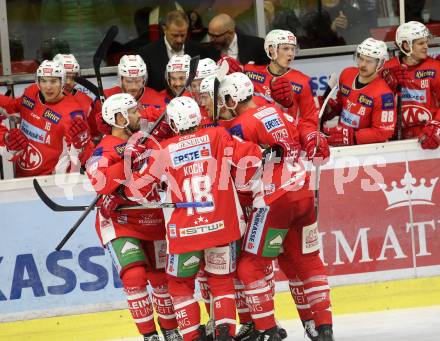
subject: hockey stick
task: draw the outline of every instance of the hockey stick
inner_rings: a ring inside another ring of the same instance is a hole
[[[402,137],[403,130],[402,123],[402,85],[398,84],[396,88],[397,103],[396,104],[396,113],[397,117],[396,120],[396,139],[401,141]]]
[[[87,79],[79,76],[75,78],[75,82],[77,83],[92,93],[96,98],[100,98],[100,94],[99,90],[97,86]]]
[[[121,210],[125,210],[140,209],[144,208],[148,209],[155,208],[187,208],[208,207],[212,207],[213,203],[209,201],[205,202],[188,202],[166,203],[148,203],[135,206],[123,206],[118,209]],[[84,211],[90,206],[67,206],[61,205],[57,203],[50,199],[42,189],[36,178],[33,178],[33,185],[36,192],[40,199],[52,210],[56,212],[63,212]]]
[[[316,154],[318,148],[320,143],[320,135],[321,119],[325,110],[326,106],[330,99],[337,90],[338,89],[337,84],[337,76],[334,72],[329,79],[327,87],[325,91],[326,96],[318,115],[317,134],[317,143],[314,154]],[[315,207],[316,219],[318,219],[319,205],[319,188],[320,168],[320,164],[319,162],[315,164],[315,187],[314,191],[315,197],[315,203],[314,201]]]
[[[214,84],[213,95],[214,95],[213,102],[214,109],[213,119],[214,123],[217,123],[218,119],[218,95],[220,83],[222,82],[229,70],[229,68],[228,63],[224,59],[217,71],[216,76],[214,80]]]
[[[93,57],[93,66],[98,85],[99,97],[102,104],[105,100],[100,70],[100,65],[103,59],[106,57],[108,49],[117,35],[119,30],[117,26],[113,25],[108,30],[104,38],[101,43],[98,47]]]

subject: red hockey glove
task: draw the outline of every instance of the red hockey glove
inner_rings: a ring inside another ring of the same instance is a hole
[[[350,127],[343,126],[339,124],[333,127],[328,125],[324,124],[323,132],[326,135],[328,144],[332,146],[340,146],[355,145],[355,136],[354,129]]]
[[[419,141],[423,149],[435,149],[439,147],[440,143],[440,122],[438,121],[432,120],[427,123],[423,129],[421,134],[419,137]]]
[[[26,136],[20,129],[14,128],[13,128],[6,134],[5,139],[5,145],[8,151],[21,151],[25,150],[29,143],[29,141]]]
[[[126,200],[120,197],[119,195],[115,194],[111,194],[106,196],[105,196],[101,204],[100,211],[101,215],[106,219],[110,218],[112,213],[121,205],[127,202],[126,201]]]
[[[68,130],[68,134],[74,147],[77,149],[81,149],[85,147],[90,141],[90,133],[89,128],[85,120],[80,116],[76,116],[72,120]]]
[[[132,135],[125,148],[124,155],[124,162],[129,162],[129,166],[133,172],[141,169],[144,164],[148,161],[148,158],[151,154],[151,149],[147,149],[145,145],[139,143],[144,135],[141,131],[137,133]]]
[[[324,122],[330,120],[339,115],[342,109],[342,107],[338,101],[336,99],[330,98],[327,104],[320,122]],[[318,96],[318,100],[320,108],[323,106],[325,99],[323,96]]]
[[[383,78],[393,92],[397,92],[397,87],[398,85],[402,85],[410,83],[411,81],[407,73],[407,66],[404,64],[402,64],[398,67],[383,69],[380,72],[381,77]]]
[[[243,68],[241,64],[235,59],[231,57],[227,56],[223,56],[218,60],[217,65],[219,65],[220,66],[224,60],[228,63],[229,69],[228,73],[226,74],[230,74],[236,72],[243,72]]]
[[[318,132],[314,131],[314,132],[309,133],[306,137],[305,149],[307,158],[315,164],[323,164],[327,162],[330,155],[330,151],[328,143],[326,138],[323,133],[319,133],[319,144],[317,144],[318,140]]]
[[[110,135],[112,130],[112,127],[107,123],[103,120],[102,116],[102,112],[101,111],[97,113],[95,118],[96,122],[96,125],[99,132],[105,135]]]
[[[271,95],[272,99],[278,103],[283,107],[288,108],[292,106],[294,101],[293,97],[292,86],[290,82],[284,77],[278,77],[273,79],[273,80],[270,84]]]

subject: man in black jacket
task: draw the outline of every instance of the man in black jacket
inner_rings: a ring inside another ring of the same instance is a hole
[[[260,65],[270,63],[264,50],[264,39],[258,37],[245,35],[236,33],[234,20],[228,14],[219,14],[210,21],[208,28],[208,34],[212,45],[222,56],[226,55],[236,59],[242,64],[246,64],[252,61],[256,64]]]
[[[164,90],[166,86],[165,79],[165,74],[166,64],[173,55],[180,55],[187,54],[192,57],[198,55],[202,58],[210,58],[215,59],[216,55],[215,51],[211,51],[198,43],[193,41],[187,40],[189,22],[186,14],[177,10],[167,13],[163,27],[164,35],[157,41],[148,44],[138,49],[138,53],[147,64],[148,78],[148,86],[153,88],[158,91]]]

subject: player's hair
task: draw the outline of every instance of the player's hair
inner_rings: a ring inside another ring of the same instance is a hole
[[[165,27],[169,27],[172,23],[173,24],[179,27],[186,25],[189,26],[189,20],[186,14],[183,12],[179,10],[174,10],[167,13],[165,19],[164,23]]]

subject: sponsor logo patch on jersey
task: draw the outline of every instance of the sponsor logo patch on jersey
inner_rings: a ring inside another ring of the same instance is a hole
[[[46,131],[35,126],[23,119],[22,120],[20,125],[20,129],[30,140],[41,143],[45,143],[47,133]]]
[[[174,152],[170,154],[172,162],[174,168],[190,163],[197,161],[200,161],[208,159],[211,157],[211,147],[209,143],[200,145],[185,149]]]
[[[268,132],[270,132],[280,127],[282,127],[285,125],[284,124],[277,113],[274,114],[266,117],[261,120],[264,125],[264,126]]]
[[[205,234],[218,231],[224,229],[224,221],[222,220],[209,224],[196,226],[184,228],[181,228],[179,232],[180,237],[189,237],[191,236]]]
[[[415,78],[417,79],[434,78],[435,78],[436,72],[436,70],[432,69],[429,69],[425,70],[417,70],[415,74]]]
[[[176,238],[177,236],[177,231],[176,224],[169,224],[169,229],[168,227],[170,238]]]
[[[122,156],[124,153],[126,145],[126,142],[124,142],[118,145],[114,146],[114,149],[119,156]]]
[[[258,119],[262,119],[262,118],[273,114],[277,112],[277,110],[273,107],[270,107],[272,106],[264,108],[263,106],[263,109],[253,114],[254,117]]]
[[[237,124],[239,125],[234,126],[229,129],[228,128],[228,132],[232,135],[240,137],[242,139],[244,139],[244,136],[241,124]]]
[[[295,92],[297,94],[301,94],[303,87],[302,85],[294,82],[289,82],[291,83],[293,92]]]
[[[265,74],[259,73],[252,71],[246,71],[246,75],[253,81],[260,83],[264,83],[265,82],[266,76]]]
[[[402,101],[407,102],[413,101],[414,102],[423,103],[427,103],[427,97],[426,90],[408,89],[409,88],[402,87]]]
[[[48,108],[44,111],[44,112],[42,116],[48,120],[56,124],[58,124],[62,116],[54,111]]]
[[[203,136],[191,138],[186,140],[183,140],[173,144],[170,144],[168,148],[170,152],[172,152],[194,146],[209,143],[210,141],[209,136],[207,135],[203,135]]]
[[[351,89],[350,88],[344,85],[341,85],[340,90],[343,96],[348,97],[351,91]]]
[[[340,118],[341,122],[342,122],[346,125],[355,128],[359,128],[360,118],[358,115],[353,114],[350,112],[344,109],[341,114]]]
[[[84,112],[81,110],[77,110],[79,111],[74,111],[70,113],[71,120],[72,119],[73,119],[77,116],[82,116],[80,117],[85,118]]]
[[[247,237],[245,246],[245,250],[255,254],[257,253],[262,235],[263,227],[264,226],[269,209],[267,206],[262,208],[258,208],[252,216],[252,220],[250,224],[250,229]]]
[[[382,109],[393,109],[394,107],[394,97],[392,93],[388,93],[381,95],[382,103]]]
[[[23,96],[22,99],[22,105],[28,109],[32,110],[34,107],[35,106],[35,102],[30,98],[26,96]]]
[[[358,96],[358,103],[359,103],[368,107],[372,107],[373,105],[373,99],[370,97],[363,94],[360,94],[359,98]]]
[[[288,139],[289,135],[286,129],[281,129],[272,133],[272,135],[276,141],[284,140]]]

